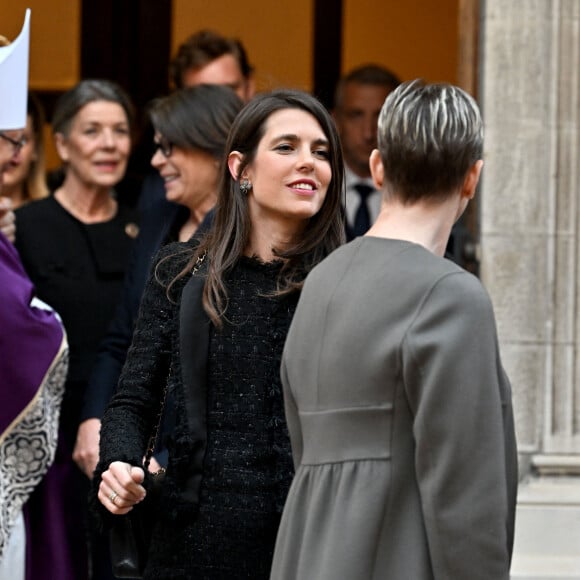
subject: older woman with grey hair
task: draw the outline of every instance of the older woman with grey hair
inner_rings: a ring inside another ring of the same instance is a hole
[[[133,110],[128,96],[118,85],[106,80],[84,80],[62,95],[57,102],[52,118],[52,127],[57,151],[65,166],[64,182],[50,197],[27,204],[16,211],[17,234],[15,243],[25,268],[36,288],[38,297],[53,307],[61,316],[68,335],[70,350],[70,361],[59,425],[59,445],[54,463],[29,502],[29,523],[33,534],[43,542],[46,552],[44,557],[33,564],[32,578],[45,577],[48,569],[52,576],[63,580],[88,578],[89,562],[84,515],[87,511],[88,482],[73,462],[72,456],[84,395],[100,342],[114,313],[122,286],[130,245],[137,232],[134,210],[123,206],[116,198],[115,187],[124,176],[130,151]],[[110,570],[100,576],[99,566],[108,564],[103,552],[92,556],[94,579],[110,577]]]
[[[285,346],[281,368],[287,415],[296,470],[279,530],[271,578],[275,580],[314,578],[318,580],[384,579],[443,580],[508,580],[512,547],[517,477],[517,460],[510,385],[501,365],[492,304],[478,279],[442,257],[451,228],[475,193],[482,166],[482,122],[476,102],[458,87],[414,81],[400,86],[386,98],[379,120],[379,148],[371,154],[370,165],[375,183],[382,191],[382,210],[370,232],[334,252],[308,275]]]

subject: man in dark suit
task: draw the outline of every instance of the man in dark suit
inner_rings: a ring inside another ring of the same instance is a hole
[[[354,69],[340,80],[336,89],[333,113],[342,141],[346,170],[346,199],[347,239],[350,240],[365,233],[374,222],[379,212],[381,195],[373,186],[369,167],[369,156],[373,149],[377,147],[377,121],[382,106],[388,94],[400,84],[400,80],[394,73],[383,67],[375,64],[368,64]]]

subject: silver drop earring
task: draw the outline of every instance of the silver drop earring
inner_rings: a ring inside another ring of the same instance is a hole
[[[240,190],[243,195],[247,195],[252,188],[252,185],[250,181],[246,179],[242,179],[241,181],[240,179]]]

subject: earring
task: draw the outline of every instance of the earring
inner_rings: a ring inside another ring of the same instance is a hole
[[[247,195],[252,188],[252,185],[250,181],[246,179],[242,179],[240,182],[240,190],[243,195]]]

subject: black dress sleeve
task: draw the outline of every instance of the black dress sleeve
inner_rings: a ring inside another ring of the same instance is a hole
[[[100,439],[100,458],[95,472],[90,500],[93,512],[103,517],[106,511],[100,507],[97,497],[98,488],[102,474],[113,461],[122,461],[141,467],[148,442],[155,426],[169,372],[174,345],[178,340],[178,309],[179,283],[171,294],[172,300],[167,295],[167,284],[183,267],[190,253],[184,250],[184,244],[171,244],[160,251],[144,291],[132,343],[119,380],[118,389],[110,401],[102,421]]]

